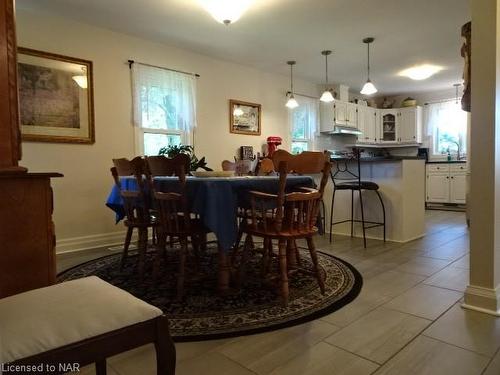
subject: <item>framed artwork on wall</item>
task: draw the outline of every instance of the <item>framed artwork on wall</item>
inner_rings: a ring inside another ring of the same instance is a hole
[[[94,119],[92,62],[87,60],[19,47],[18,52],[18,83],[21,132],[23,141],[91,144],[95,142]]]
[[[229,102],[230,133],[252,135],[261,135],[261,105],[232,99]]]

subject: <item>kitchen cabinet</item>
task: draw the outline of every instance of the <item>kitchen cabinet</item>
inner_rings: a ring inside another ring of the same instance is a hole
[[[422,143],[422,107],[410,107],[408,108],[403,108],[399,109],[398,115],[399,119],[398,123],[399,129],[399,143]]]
[[[465,204],[466,202],[465,196],[466,190],[466,167],[465,163],[454,164],[446,163],[440,163],[436,164],[427,164],[426,169],[426,202],[431,203],[444,203]]]
[[[377,142],[378,134],[378,119],[377,110],[374,108],[360,105],[358,108],[358,112],[357,116],[358,120],[358,129],[363,133],[358,136],[358,143],[373,143]]]
[[[356,128],[358,127],[358,107],[356,104],[352,103],[344,103],[346,104],[346,108],[345,113],[346,113],[345,120],[345,125],[348,126]]]
[[[384,109],[380,111],[380,128],[379,141],[382,143],[399,143],[399,110],[395,109]]]
[[[334,103],[328,103],[320,102],[320,132],[330,132],[334,130],[335,124],[335,110]]]
[[[357,128],[357,105],[353,103],[344,102],[340,101],[334,101],[334,111],[335,123],[338,125],[346,126],[350,127]]]
[[[357,105],[353,103],[349,103],[337,100],[331,103],[326,103],[320,102],[320,132],[330,132],[334,130],[335,125],[345,126],[354,128],[358,127]]]

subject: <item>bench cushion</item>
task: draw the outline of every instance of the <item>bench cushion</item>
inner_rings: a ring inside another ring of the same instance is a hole
[[[10,362],[54,349],[158,317],[163,314],[161,310],[102,280],[97,277],[92,276],[26,292],[0,299],[0,363]]]

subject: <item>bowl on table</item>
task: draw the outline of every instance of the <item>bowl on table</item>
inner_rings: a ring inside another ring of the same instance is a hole
[[[195,171],[191,173],[194,175],[192,176],[199,177],[230,177],[234,176],[234,171]]]

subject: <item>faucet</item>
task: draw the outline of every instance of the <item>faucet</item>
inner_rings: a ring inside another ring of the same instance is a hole
[[[461,153],[461,148],[459,142],[454,141],[450,141],[453,143],[457,145],[457,159],[459,162],[462,158]]]

